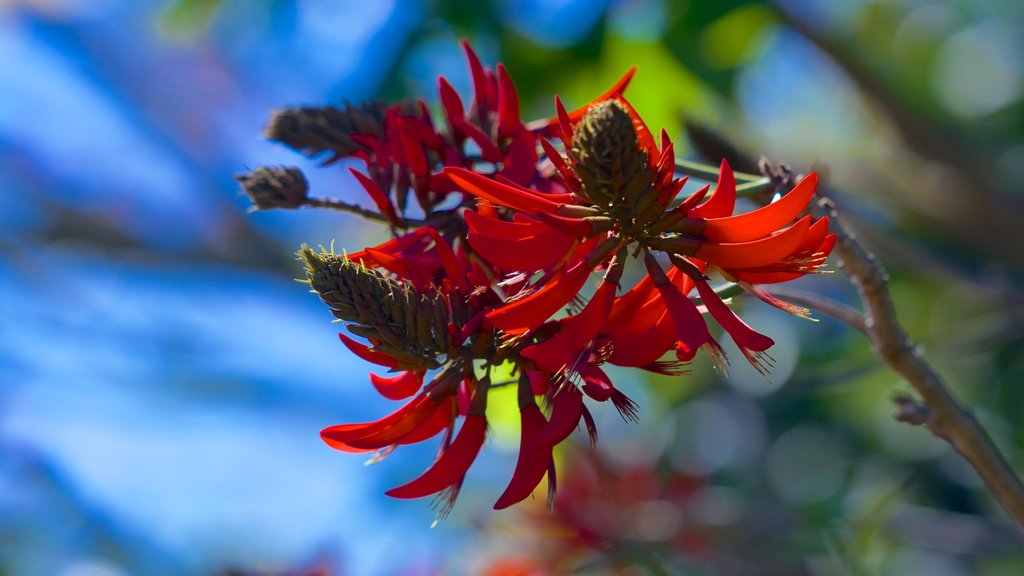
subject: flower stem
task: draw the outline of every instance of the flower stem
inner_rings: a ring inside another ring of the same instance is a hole
[[[308,198],[304,200],[303,205],[314,208],[322,208],[351,213],[367,219],[386,223],[390,223],[386,216],[380,213],[362,207],[357,205],[337,200],[318,198]],[[422,226],[426,222],[416,219],[410,219],[406,218],[401,220],[398,225],[399,228],[409,228]]]
[[[687,175],[709,181],[716,181],[719,175],[719,167],[699,162],[687,160],[677,160],[675,164],[675,171]],[[737,181],[746,182],[760,180],[763,176],[739,172],[733,172]]]

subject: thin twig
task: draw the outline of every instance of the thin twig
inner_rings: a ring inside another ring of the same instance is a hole
[[[362,217],[366,219],[387,223],[391,223],[385,215],[362,207],[357,205],[337,200],[317,198],[307,198],[303,203],[304,206],[315,208],[322,208],[351,213]],[[427,223],[422,220],[403,218],[397,224],[397,228],[409,228],[422,226]]]
[[[1021,530],[1024,530],[1024,485],[969,409],[958,403],[936,372],[923,358],[898,321],[887,286],[887,273],[879,261],[858,242],[853,235],[842,227],[834,203],[823,197],[818,205],[829,214],[833,230],[839,237],[834,253],[838,257],[840,269],[846,273],[858,290],[865,309],[864,322],[867,334],[878,356],[905,379],[919,395],[926,411],[919,419],[934,435],[946,441],[968,461]]]

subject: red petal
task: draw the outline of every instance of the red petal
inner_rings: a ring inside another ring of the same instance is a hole
[[[502,64],[497,64],[498,88],[498,134],[499,138],[511,137],[524,128],[519,116],[519,103],[515,87],[505,68]]]
[[[608,316],[616,289],[616,282],[604,280],[587,305],[580,313],[564,319],[560,322],[561,330],[552,337],[538,344],[527,347],[521,352],[522,356],[532,359],[539,368],[555,373],[564,366],[576,364],[576,356],[597,335]]]
[[[466,54],[471,73],[474,88],[475,100],[475,105],[483,117],[489,109],[487,99],[487,81],[484,69],[478,57],[467,41],[462,41],[461,44]]]
[[[527,376],[528,376],[532,393],[537,396],[543,395],[547,393],[549,386],[549,379],[546,372],[530,370],[526,370]]]
[[[438,409],[434,411],[431,416],[416,429],[402,437],[397,443],[403,445],[414,444],[428,439],[433,437],[450,426],[454,417],[455,401],[453,398],[449,397],[442,400]]]
[[[519,334],[533,330],[549,318],[576,296],[588,278],[591,270],[584,263],[579,263],[572,270],[547,284],[535,293],[488,313],[487,317],[494,326],[510,334]]]
[[[464,118],[464,109],[460,98],[454,89],[442,75],[438,81],[441,101],[448,118]]]
[[[595,104],[621,96],[637,71],[637,67],[632,67],[614,84],[610,88],[586,105],[575,110],[567,114],[568,118],[575,122],[582,118],[591,107]]]
[[[447,167],[444,172],[465,191],[475,196],[486,199],[500,205],[527,212],[535,212],[539,211],[554,212],[557,208],[558,204],[545,199],[530,190],[507,185],[466,169],[457,167]]]
[[[486,427],[486,418],[478,415],[469,415],[455,439],[434,464],[419,477],[406,484],[387,491],[388,496],[405,499],[418,498],[439,492],[461,480],[476,457],[485,439]]]
[[[531,494],[543,478],[547,470],[551,457],[551,448],[546,446],[536,446],[535,440],[546,426],[547,422],[535,404],[529,404],[521,408],[521,438],[519,456],[510,483],[494,505],[494,509],[503,509],[523,500]]]
[[[669,283],[658,287],[673,323],[678,341],[677,348],[681,347],[686,354],[693,353],[708,341],[710,337],[707,327],[700,312],[691,300],[681,293],[675,285]]]
[[[762,353],[775,343],[771,338],[758,332],[749,326],[730,309],[704,280],[700,279],[695,281],[697,289],[704,305],[719,324],[733,339],[740,348]]]
[[[615,391],[615,389],[610,379],[604,371],[595,366],[587,366],[582,372],[584,379],[583,392],[592,399],[599,402],[607,401]]]
[[[426,403],[436,404],[422,392],[421,394],[392,413],[378,420],[366,423],[338,425],[326,428],[321,431],[321,437],[328,445],[339,450],[360,452],[371,450],[376,448],[357,448],[353,451],[348,442],[355,439],[367,437],[383,432],[397,423],[407,419],[425,407],[431,412],[437,406],[429,407]]]
[[[366,361],[383,366],[394,369],[398,367],[398,361],[391,356],[384,353],[373,350],[368,346],[352,339],[339,332],[339,338],[344,345],[353,353],[357,356]]]
[[[612,335],[613,351],[608,362],[614,365],[629,367],[641,367],[646,366],[656,361],[672,348],[677,339],[675,334],[674,325],[666,311],[663,320],[648,326],[642,333],[617,333]]]
[[[464,216],[470,232],[497,240],[515,240],[525,237],[529,237],[544,233],[550,232],[551,228],[547,225],[538,221],[525,217],[517,217],[511,222],[484,215],[472,210],[466,210]]]
[[[470,246],[487,261],[506,270],[525,271],[544,270],[556,265],[572,248],[575,241],[572,237],[539,223],[531,224],[501,221],[480,216],[472,211],[466,211],[465,216],[470,229],[467,236]],[[507,236],[521,229],[530,235],[514,237]],[[486,227],[485,221],[494,224],[493,227]]]
[[[709,218],[701,234],[710,241],[735,243],[752,241],[772,233],[789,223],[805,209],[815,192],[817,177],[814,171],[802,179],[793,190],[775,202],[748,213],[722,218]]]
[[[426,226],[428,232],[434,241],[436,249],[440,256],[447,278],[455,285],[465,288],[467,278],[464,260],[457,258],[448,241],[441,236],[432,226]]]
[[[423,383],[424,371],[406,371],[394,377],[383,377],[370,373],[371,382],[380,395],[391,400],[403,400],[415,394],[421,387]]]
[[[810,224],[811,216],[808,215],[787,228],[774,235],[750,242],[736,243],[724,243],[702,242],[695,253],[696,257],[721,268],[752,268],[767,265],[782,259],[789,255],[801,244]]]
[[[532,446],[537,448],[544,447],[550,449],[565,440],[577,426],[580,420],[583,408],[583,400],[582,393],[573,385],[566,385],[555,394],[551,401],[551,418],[545,426],[542,432],[533,439]]]
[[[679,212],[685,215],[689,214],[692,210],[707,194],[710,189],[710,185],[706,185],[695,192],[680,204],[680,206],[674,209],[673,212]]]
[[[692,218],[719,218],[731,215],[735,209],[736,193],[736,188],[734,174],[728,162],[723,159],[720,168],[719,177],[714,192],[708,200],[690,212],[688,216]]]
[[[573,121],[565,109],[559,97],[556,94],[555,100],[557,120],[561,133],[561,140],[568,151],[572,146],[574,131]]]
[[[569,169],[560,153],[544,138],[540,138],[541,145],[544,150],[547,157],[552,163],[562,177],[569,189],[575,192],[579,192],[580,188],[580,182],[574,173]]]
[[[486,134],[478,127],[463,118],[449,118],[453,126],[464,133],[480,147],[482,158],[489,162],[501,162],[503,158],[503,154],[500,149],[487,134]]]
[[[397,216],[391,201],[387,195],[373,179],[350,167],[349,171],[357,178],[381,213],[392,223],[397,223]]]

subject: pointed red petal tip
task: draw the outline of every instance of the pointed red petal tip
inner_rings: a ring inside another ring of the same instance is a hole
[[[455,439],[434,464],[419,477],[406,484],[387,491],[387,495],[395,498],[406,499],[418,498],[439,492],[461,481],[476,457],[485,439],[486,427],[486,418],[478,415],[469,415]]]
[[[540,435],[547,423],[536,404],[529,404],[521,409],[521,436],[519,456],[510,483],[494,505],[494,509],[498,510],[506,508],[523,500],[529,496],[539,484],[547,471],[552,454],[551,448],[546,446],[535,446],[535,439]]]
[[[393,224],[397,224],[398,220],[393,204],[388,196],[374,180],[353,168],[348,169],[357,179],[366,191],[380,212]]]
[[[449,118],[464,118],[464,109],[460,98],[457,93],[444,76],[440,76],[438,80],[439,88],[439,92],[442,104]]]
[[[559,96],[555,95],[555,101],[557,117],[557,122],[560,128],[562,141],[567,150],[572,147],[574,128],[574,124],[566,110]]]
[[[425,394],[420,395],[392,413],[378,420],[366,423],[331,426],[320,431],[322,440],[333,448],[348,452],[363,452],[378,449],[393,443],[394,439],[399,438],[415,428],[436,410],[437,403],[427,398]],[[354,444],[358,441],[359,445]]]
[[[466,55],[470,70],[474,87],[475,104],[481,113],[485,113],[489,111],[489,105],[487,97],[488,91],[486,74],[479,58],[467,40],[462,40],[461,44]]]
[[[393,377],[384,377],[370,373],[371,382],[374,387],[382,396],[391,400],[402,400],[412,396],[421,388],[423,381],[424,371],[407,371]]]
[[[688,216],[692,218],[719,218],[731,215],[735,209],[736,195],[736,187],[734,174],[728,162],[723,159],[721,163],[719,177],[714,191],[708,200],[691,211]]]
[[[447,167],[444,172],[461,188],[468,193],[503,206],[527,212],[554,212],[557,208],[557,204],[541,197],[528,189],[515,187],[502,183],[466,169],[458,167]]]
[[[366,361],[393,369],[397,368],[399,363],[396,359],[384,353],[373,350],[368,346],[352,339],[340,332],[338,335],[342,343],[353,353],[357,356]]]
[[[774,341],[769,337],[758,332],[745,323],[732,309],[728,307],[703,278],[695,280],[697,289],[705,306],[718,323],[733,339],[740,348],[760,352],[765,351],[774,345]]]
[[[807,215],[792,225],[776,234],[755,241],[738,243],[724,243],[702,242],[698,248],[695,256],[723,269],[734,268],[751,268],[768,265],[788,256],[800,245],[810,226],[811,216]]]
[[[813,171],[804,178],[788,193],[775,202],[748,213],[727,217],[709,219],[703,231],[703,237],[715,242],[748,242],[767,235],[783,227],[799,215],[806,207],[814,195],[817,183],[817,175]]]
[[[519,116],[519,102],[515,86],[505,68],[502,64],[497,64],[498,90],[498,134],[500,138],[509,138],[524,128]]]

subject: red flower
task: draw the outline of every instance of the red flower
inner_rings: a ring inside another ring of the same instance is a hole
[[[737,344],[746,358],[763,372],[772,340],[744,323],[711,288],[705,275],[712,268],[771,304],[788,307],[756,285],[791,280],[820,268],[835,242],[826,220],[801,216],[813,195],[817,177],[812,173],[776,203],[735,216],[736,186],[730,167],[723,162],[717,184],[676,201],[687,179],[676,177],[674,147],[663,131],[657,141],[622,94],[634,69],[594,102],[568,113],[556,98],[556,117],[530,124],[521,122],[516,88],[503,65],[491,70],[464,44],[474,92],[468,107],[443,77],[438,80],[443,119],[437,128],[424,104],[381,107],[378,116],[361,109],[345,146],[334,146],[335,156],[355,156],[366,162],[366,172],[352,171],[396,237],[347,256],[302,249],[309,283],[356,338],[338,334],[345,347],[362,359],[390,370],[391,375],[372,374],[369,381],[380,396],[406,404],[378,421],[327,427],[320,435],[329,446],[345,452],[378,452],[377,461],[401,445],[418,443],[443,433],[437,460],[419,477],[386,493],[400,499],[442,494],[442,514],[448,511],[486,438],[490,369],[507,362],[517,376],[521,436],[516,470],[494,506],[501,509],[526,499],[547,475],[550,501],[556,487],[553,449],[583,424],[594,442],[597,430],[586,401],[611,402],[625,419],[636,420],[638,406],[617,389],[601,365],[608,363],[673,375],[702,348],[719,364],[725,359],[704,318],[712,317]],[[641,256],[648,274],[621,295],[619,284],[629,257]],[[295,139],[303,149],[319,150],[320,133]],[[407,206],[411,189],[424,220],[408,219]],[[592,294],[584,287],[596,272],[604,275]],[[566,156],[547,140],[560,137]],[[539,165],[538,143],[551,164]]]

